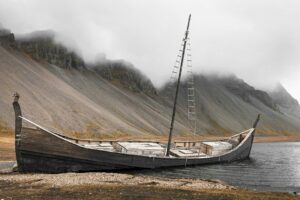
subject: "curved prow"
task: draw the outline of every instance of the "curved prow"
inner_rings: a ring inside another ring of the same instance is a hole
[[[20,97],[20,96],[17,92],[14,94],[13,109],[14,107],[15,119],[15,146],[16,158],[18,166],[18,170],[21,171],[22,171],[21,166],[21,157],[20,153],[21,139],[22,119],[20,116],[22,116],[21,108],[18,101]]]
[[[253,125],[253,127],[255,130],[257,126],[260,119],[261,114],[258,114],[258,115]]]
[[[13,97],[14,97],[13,105],[15,116],[15,133],[16,135],[20,134],[22,126],[22,118],[19,117],[23,115],[22,114],[20,106],[18,102],[18,101],[20,97],[20,95],[16,92]]]
[[[252,127],[253,129],[251,136],[251,141],[250,148],[248,154],[247,158],[248,157],[249,159],[251,151],[254,139],[254,136],[256,129],[257,126],[259,121],[260,121],[260,118],[261,114],[258,114],[256,119],[255,122],[254,122]]]

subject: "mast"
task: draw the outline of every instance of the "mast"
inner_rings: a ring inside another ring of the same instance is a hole
[[[191,14],[190,14],[188,19],[187,28],[185,34],[185,36],[183,40],[184,42],[182,52],[181,60],[180,65],[179,74],[177,82],[175,97],[173,109],[171,123],[170,128],[168,141],[167,148],[166,156],[169,156],[170,152],[170,148],[172,139],[173,128],[174,124],[176,110],[177,102],[179,87],[181,79],[182,67],[183,66],[185,53],[186,47],[189,31],[190,22],[191,18]]]

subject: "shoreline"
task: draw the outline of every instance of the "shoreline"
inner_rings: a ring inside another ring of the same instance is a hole
[[[221,181],[215,180],[209,180],[172,178],[168,178],[145,176],[122,173],[88,172],[90,173],[73,173],[51,174],[22,174],[16,173],[0,174],[0,199],[23,199],[25,194],[28,199],[69,199],[149,199],[211,199],[213,200],[222,199],[299,199],[299,197],[288,193],[276,192],[258,192],[231,186]]]

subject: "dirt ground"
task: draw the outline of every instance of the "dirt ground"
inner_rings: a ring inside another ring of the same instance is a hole
[[[248,200],[252,199],[259,200],[295,200],[300,198],[291,194],[281,193],[256,192],[232,187],[216,181],[209,181],[185,179],[172,179],[137,176],[115,173],[65,173],[63,174],[0,174],[0,199],[4,200],[9,199],[73,199],[130,199],[134,200],[149,199],[186,199],[190,200],[195,199],[222,200]]]
[[[15,151],[14,142],[15,142],[13,137],[11,136],[1,136],[0,134],[0,161],[8,161],[15,160]]]

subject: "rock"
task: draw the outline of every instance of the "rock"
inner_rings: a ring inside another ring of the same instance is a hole
[[[270,108],[278,112],[278,108],[276,104],[266,91],[258,90],[244,82],[242,79],[239,79],[234,76],[228,76],[230,77],[221,78],[219,82],[229,91],[238,96],[248,103],[252,103],[251,101],[251,97],[253,97],[257,99]]]
[[[81,70],[85,69],[85,64],[83,60],[74,52],[70,51],[65,47],[63,45],[59,44],[54,41],[54,35],[47,32],[43,33],[31,33],[31,37],[27,36],[28,37],[22,36],[16,40],[17,45],[17,49],[24,52],[29,55],[34,59],[38,61],[45,61],[49,63],[60,67],[66,69],[77,69]]]
[[[14,34],[9,31],[10,30],[4,29],[0,29],[0,45],[6,47],[7,49],[7,47],[11,48],[15,48],[16,44],[15,43],[15,39]]]
[[[121,61],[111,61],[105,60],[107,61],[97,63],[93,65],[92,64],[92,69],[104,78],[118,85],[128,89],[134,92],[142,92],[148,94],[156,95],[157,93],[155,88],[150,80],[131,64],[120,60]]]
[[[14,163],[13,167],[12,168],[12,172],[18,172],[18,167],[17,163]]]

